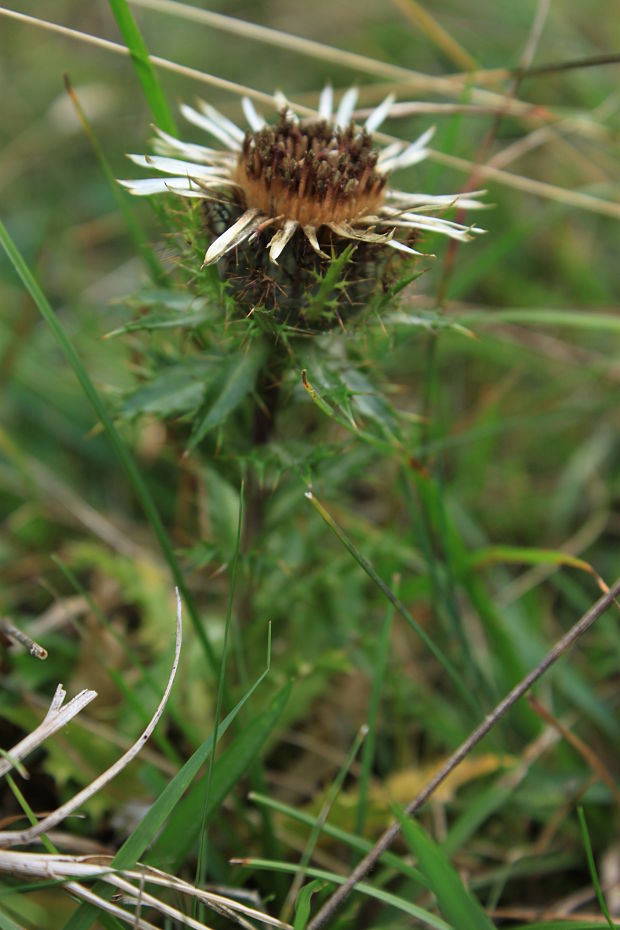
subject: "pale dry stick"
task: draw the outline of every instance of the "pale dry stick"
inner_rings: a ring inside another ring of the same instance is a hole
[[[494,83],[520,76],[520,69],[497,68],[493,69],[481,69],[453,74],[448,77],[437,78],[402,67],[330,46],[275,29],[171,0],[130,0],[132,5],[155,10],[197,22],[202,22],[214,28],[322,60],[349,67],[353,70],[407,83],[419,78],[429,90],[438,89],[438,82],[450,86],[452,93],[456,87],[471,86],[472,82]],[[620,62],[620,53],[611,53],[571,61],[544,65],[529,69],[528,74],[539,75],[577,68],[597,66]],[[495,96],[502,101],[504,95],[490,94],[486,96]]]
[[[118,905],[99,896],[92,890],[77,882],[67,882],[64,887],[85,902],[131,925],[131,930],[160,930],[157,926],[137,915],[129,911],[125,910]]]
[[[610,129],[601,123],[617,109],[618,93],[612,92],[600,105],[590,112],[588,121],[584,121],[583,117],[575,114],[559,118],[551,123],[548,119],[544,125],[539,126],[523,138],[501,150],[486,163],[492,167],[503,169],[508,164],[532,149],[549,141],[561,142],[573,157],[577,156],[591,167],[591,160],[573,148],[566,137],[570,134],[575,134],[588,139],[607,142],[613,141],[613,136]],[[609,176],[614,174],[615,162],[608,170],[607,175],[601,174],[602,180],[609,180]]]
[[[503,149],[486,162],[489,167],[501,169],[521,155],[548,140],[563,139],[564,134],[572,133],[586,139],[607,142],[613,141],[613,133],[611,129],[581,114],[573,114],[566,116],[545,114],[541,115],[540,107],[532,105],[530,119],[542,123],[524,137]],[[424,102],[398,102],[392,104],[388,112],[389,118],[399,118],[424,114],[442,116],[460,113],[473,116],[493,116],[500,112],[504,115],[510,115],[510,108],[493,107],[468,104],[428,103]],[[377,107],[362,107],[354,111],[353,118],[360,120],[367,118]],[[375,137],[379,138],[380,134],[375,132]]]
[[[90,880],[99,879],[117,887],[126,895],[136,899],[141,895],[144,903],[162,910],[157,900],[143,891],[145,883],[170,890],[178,895],[196,897],[218,913],[233,914],[254,919],[278,930],[290,930],[290,925],[257,909],[234,899],[198,888],[175,876],[149,866],[131,869],[117,870],[112,866],[113,858],[108,856],[74,856],[65,854],[28,853],[4,850],[0,854],[0,872],[22,878],[39,878],[65,881],[68,877],[76,880]],[[198,922],[194,921],[187,925],[202,927]],[[177,912],[167,914],[180,919]]]
[[[488,166],[502,169],[533,149],[549,142],[560,143],[562,147],[573,159],[577,158],[580,163],[585,162],[590,170],[596,167],[599,180],[609,181],[615,167],[613,162],[606,175],[598,166],[593,166],[592,160],[574,148],[567,136],[574,134],[592,140],[609,142],[613,140],[610,130],[599,122],[585,122],[581,117],[572,115],[539,126],[520,139],[501,150],[486,162]],[[604,112],[609,109],[609,102],[617,95],[613,94],[591,113],[591,117],[604,118]]]
[[[138,754],[152,733],[164,710],[171,691],[179,661],[182,638],[182,611],[180,595],[176,589],[177,607],[175,653],[169,678],[159,705],[149,723],[139,738],[116,762],[68,801],[30,828],[19,831],[6,831],[0,833],[0,848],[28,844],[49,829],[53,828],[98,791],[128,765]]]
[[[118,748],[125,751],[131,744],[130,740],[111,725],[102,723],[85,714],[74,719],[74,725],[82,729],[91,736]],[[172,777],[178,772],[178,766],[169,759],[161,755],[158,751],[145,746],[142,751],[142,758],[158,769],[167,777]],[[35,695],[28,695],[27,701],[30,706],[37,706],[41,703]]]
[[[360,59],[367,64],[366,71],[397,80],[405,88],[441,92],[449,96],[462,90],[464,76],[450,77],[435,77],[379,62],[316,43],[308,43],[331,52],[329,58],[341,65],[346,63],[357,70],[358,66],[348,59]],[[149,54],[150,61],[155,66],[202,82],[237,95],[245,95],[272,108],[276,106],[273,96],[238,83],[223,79],[197,69],[179,64],[163,57]],[[0,7],[0,14],[58,34],[85,42],[126,57],[131,57],[128,48],[118,43],[59,24],[26,14]],[[490,106],[504,100],[502,95],[483,90],[478,93],[475,88],[469,87],[470,95],[475,101],[480,96],[482,102]],[[176,15],[180,15],[175,7],[181,7],[194,14],[186,18],[198,19],[222,16],[182,4],[173,4]],[[516,115],[527,115],[532,111],[532,105],[515,101],[512,112]],[[294,107],[300,114],[311,117],[316,115],[315,109],[298,104]],[[305,44],[310,41],[283,34],[293,43],[284,47],[297,49],[297,43]],[[260,27],[239,20],[231,20],[253,30]],[[276,34],[277,30],[267,30]],[[379,66],[378,70],[372,65]]]
[[[497,112],[498,106],[475,104],[411,101],[394,102],[390,107],[386,118],[395,119],[420,115],[428,115],[449,116],[457,114],[462,114],[476,116],[485,116],[492,115]],[[385,98],[389,87],[389,92],[398,92],[401,88],[397,85],[391,84],[389,85],[369,85],[363,89],[366,93],[369,89],[378,92],[371,95],[362,94],[360,89],[360,101],[368,102],[369,98],[378,101]],[[373,113],[377,106],[376,102],[373,106],[358,107],[353,111],[352,118],[359,121],[365,119]],[[531,105],[531,116],[538,115],[540,118],[540,107],[536,105]],[[309,99],[310,95],[308,94],[303,96]]]
[[[539,127],[522,139],[501,151],[483,165],[478,165],[478,176],[489,176],[489,171],[504,169],[506,165],[531,149],[550,140],[562,141],[572,154],[573,150],[560,134],[560,130],[570,130],[582,135],[596,137],[601,135],[602,127],[596,123],[584,123],[582,119],[573,116],[560,119],[549,125],[549,121],[543,126]],[[544,0],[539,6],[532,30],[524,51],[519,69],[514,73],[514,84],[511,93],[515,94],[522,79],[530,75],[549,73],[553,66],[544,66],[540,68],[531,68],[531,61],[542,30],[549,6],[548,0]],[[578,194],[573,202],[575,206],[585,207],[585,202],[581,198],[589,196]],[[612,211],[611,215],[618,216],[617,211]],[[546,196],[541,189],[541,196]],[[564,66],[558,65],[558,69]]]
[[[62,881],[66,878],[75,878],[77,873],[89,878],[105,878],[101,866],[93,865],[84,870],[81,862],[74,857],[37,854],[14,853],[4,850],[0,854],[0,872],[23,878],[42,878]],[[136,916],[133,912],[127,911],[115,904],[99,896],[95,892],[76,881],[65,882],[64,888],[83,900],[131,925],[134,930],[159,930],[156,926]]]
[[[515,76],[516,85],[515,92],[522,76],[529,69],[542,34],[543,29],[548,15],[551,0],[539,0],[539,2],[529,35],[522,53],[519,67]]]
[[[461,193],[470,192],[476,188],[480,175],[479,166],[487,162],[501,123],[507,114],[511,103],[516,97],[521,78],[518,74],[511,82],[504,95],[504,104],[497,111],[477,151],[473,166]],[[525,71],[531,62],[542,33],[550,5],[550,0],[539,0],[536,11],[520,61],[520,71]],[[449,280],[453,273],[455,257],[457,253],[457,242],[451,241],[448,246],[438,293],[438,303],[444,306]],[[463,222],[467,211],[461,208],[456,213],[457,221]]]
[[[585,919],[582,915],[582,909],[585,905],[594,901],[597,898],[596,891],[593,886],[589,884],[571,892],[558,900],[554,906],[554,912],[560,920],[564,917],[563,919],[579,917],[580,922]],[[613,881],[608,886],[601,882],[600,885],[600,890],[606,895],[611,891],[618,887],[618,881]],[[609,930],[617,930],[617,923],[610,924],[606,920],[606,924]]]
[[[467,85],[473,99],[489,103],[503,99],[502,95],[489,91],[472,87],[472,78],[469,72],[440,77],[431,76],[408,68],[381,61],[278,30],[199,8],[195,6],[170,0],[131,0],[132,5],[153,10],[203,24],[224,31],[338,65],[351,68],[355,72],[360,72],[396,81],[419,91],[453,94]],[[522,104],[528,110],[531,104]],[[155,58],[150,56],[154,63]]]
[[[547,125],[538,127],[521,138],[502,149],[486,162],[489,166],[501,169],[533,150],[549,142],[557,141],[561,137],[559,133],[567,128],[565,124],[557,123],[552,127]]]
[[[199,888],[182,879],[177,876],[173,876],[152,867],[147,867],[147,881],[151,884],[155,884],[169,889],[180,895],[195,897],[213,909],[224,908],[228,911],[234,911],[273,927],[283,930],[289,930],[289,925],[281,920],[246,904],[234,897],[226,897],[221,893],[214,892]],[[239,888],[231,889],[232,894],[241,893]]]
[[[473,86],[477,83],[494,84],[499,81],[526,76],[520,68],[512,69],[503,68],[470,70],[441,77],[429,75],[400,66],[334,47],[275,29],[172,0],[129,0],[133,5],[172,15],[178,18],[198,22],[223,31],[338,65],[348,67],[357,73],[361,72],[397,82],[402,90],[411,89],[448,94],[458,93],[466,86],[473,99],[479,99],[496,108],[505,103],[505,95]],[[617,54],[598,56],[528,69],[527,75],[542,75],[576,67],[597,66],[619,62],[620,58]],[[513,101],[509,112],[521,115],[528,115],[534,107],[530,102]],[[155,56],[150,56],[152,61],[156,61]]]
[[[66,626],[70,627],[90,609],[86,598],[79,594],[65,597],[55,601],[34,620],[30,622],[29,629],[34,635],[41,636],[59,630]]]
[[[63,686],[59,683],[44,720],[29,734],[12,748],[0,762],[0,778],[8,772],[22,759],[28,755],[43,742],[60,729],[64,727],[92,701],[97,696],[97,692],[90,690],[82,690],[63,707],[63,703],[66,696]]]
[[[467,191],[475,189],[478,179],[478,166],[487,161],[493,142],[496,137],[501,122],[507,114],[510,105],[517,95],[521,79],[519,74],[512,81],[504,96],[504,104],[498,110],[490,127],[481,144],[471,173],[464,190]],[[531,63],[546,21],[551,0],[539,0],[535,15],[521,56],[519,70],[521,72],[525,72]]]
[[[532,686],[594,623],[612,604],[618,605],[617,599],[620,594],[620,579],[618,579],[553,647],[541,661],[510,691],[467,738],[428,784],[406,807],[404,813],[409,817],[416,813],[447,777],[506,713]],[[335,891],[308,925],[306,930],[318,930],[333,915],[363,878],[373,869],[384,852],[388,849],[400,832],[402,823],[396,821],[381,836],[367,855],[363,858],[343,884]]]
[[[176,63],[156,55],[149,55],[152,64],[157,67],[210,85],[239,96],[248,96],[259,102],[268,106],[275,107],[273,95],[261,92],[247,86],[211,75],[206,72]],[[2,7],[0,7],[0,15],[70,38],[98,47],[110,52],[130,58],[131,54],[128,48],[118,43],[59,24]],[[314,115],[316,111],[312,109],[300,107],[299,111],[308,115]]]
[[[469,73],[477,69],[477,63],[474,57],[445,29],[438,22],[417,0],[393,0],[394,4],[399,8],[405,17],[409,19],[418,27],[424,31],[429,39],[460,68]]]
[[[618,219],[620,215],[620,203],[614,203],[591,196],[482,165],[478,165],[477,170],[480,177],[492,179],[503,185],[548,199]],[[275,106],[273,96],[233,82],[218,78],[205,72],[174,63],[158,56],[149,56],[154,65],[238,95],[246,95],[271,107]],[[114,53],[129,57],[129,51],[125,46],[43,20],[0,7],[0,14],[62,35],[98,46]],[[429,149],[429,159],[469,174],[474,162]],[[316,109],[294,104],[295,110],[305,116],[316,116]],[[382,133],[375,133],[373,137],[382,142],[404,141]],[[527,113],[532,108],[527,104]]]
[[[592,195],[555,186],[547,182],[540,181],[511,173],[485,165],[481,164],[476,166],[477,175],[481,178],[496,181],[505,186],[547,199],[591,212],[609,216],[615,219],[620,219],[620,202],[606,201]],[[473,166],[472,161],[430,149],[428,158],[431,160],[463,172],[470,172]]]
[[[6,617],[0,617],[0,635],[4,635],[7,639],[17,643],[24,647],[32,657],[41,660],[45,660],[48,655],[47,650],[36,642],[29,636],[18,628]]]
[[[530,67],[525,74],[519,69],[510,70],[500,69],[495,71],[491,70],[480,72],[480,78],[485,79],[502,74],[506,77],[533,77],[560,73],[564,71],[595,67],[620,63],[620,53],[614,52],[565,61]]]
[[[155,909],[175,923],[182,924],[195,930],[203,930],[206,925],[174,907],[169,905],[142,889],[138,889],[119,875],[115,873],[111,873],[105,876],[105,880],[129,896],[130,903],[137,904],[138,900],[145,906]]]
[[[78,883],[77,882],[66,883],[64,887],[87,902],[131,924],[132,930],[158,930],[157,927],[138,915],[124,910],[117,905],[97,895],[89,889]],[[197,922],[187,915],[163,905],[158,899],[153,898],[152,908],[165,914],[172,910],[178,917],[175,922],[175,926],[182,924],[191,927],[195,930],[212,930],[212,928],[203,923]],[[223,915],[232,919],[248,930],[254,930],[254,926],[236,915],[233,919],[229,913]],[[136,906],[138,902],[133,896],[129,898],[122,898],[118,895],[120,899],[129,904]]]
[[[579,753],[592,770],[595,776],[606,785],[610,792],[615,798],[616,804],[620,809],[620,789],[616,784],[614,777],[602,760],[588,744],[574,733],[565,723],[556,717],[539,701],[532,695],[528,695],[528,702],[536,714],[540,717],[550,726],[556,729],[562,737],[575,751]]]
[[[58,479],[48,468],[32,460],[27,464],[35,483],[44,493],[44,501],[49,504],[50,509],[66,510],[73,519],[90,531],[113,550],[130,559],[153,560],[153,556],[142,546],[132,540],[126,528],[118,526],[88,503],[69,485]]]

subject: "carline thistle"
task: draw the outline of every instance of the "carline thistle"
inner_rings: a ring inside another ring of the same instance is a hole
[[[352,118],[357,99],[357,89],[347,90],[334,113],[332,88],[329,84],[321,93],[317,118],[300,119],[282,93],[273,96],[280,115],[276,124],[268,124],[246,96],[241,102],[250,130],[244,131],[206,102],[199,101],[197,110],[185,104],[180,107],[185,118],[225,146],[222,150],[179,140],[156,127],[155,155],[128,155],[134,163],[160,172],[164,177],[120,181],[134,195],[166,193],[203,200],[206,234],[214,239],[207,248],[202,267],[217,263],[221,276],[231,284],[235,297],[246,313],[260,305],[297,326],[307,325],[303,309],[333,260],[352,242],[356,251],[342,271],[344,285],[328,319],[319,328],[327,328],[366,302],[379,283],[386,287],[397,275],[393,258],[424,255],[414,247],[420,235],[432,231],[463,242],[484,230],[437,216],[449,208],[474,209],[486,206],[478,199],[483,192],[433,195],[398,191],[387,184],[392,171],[414,165],[426,158],[433,127],[409,144],[398,141],[379,149],[373,142],[373,134],[387,116],[395,98],[388,96],[359,127]]]

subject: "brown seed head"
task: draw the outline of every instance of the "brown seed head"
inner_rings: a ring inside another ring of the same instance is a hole
[[[327,223],[349,223],[359,216],[376,213],[382,202],[385,179],[376,169],[378,154],[372,147],[370,134],[351,123],[344,131],[324,121],[295,123],[283,109],[278,123],[253,133],[247,132],[237,166],[235,179],[243,192],[247,207],[255,207],[268,216],[298,221],[302,226],[318,227]]]

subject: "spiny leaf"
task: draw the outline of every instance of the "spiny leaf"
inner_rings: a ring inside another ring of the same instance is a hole
[[[220,360],[195,359],[185,359],[178,364],[163,368],[152,380],[129,396],[122,405],[120,413],[123,417],[129,419],[141,414],[154,414],[164,417],[196,410],[200,404],[205,392],[205,383],[214,378],[221,367]]]
[[[254,388],[258,371],[266,356],[266,350],[255,343],[240,357],[233,357],[232,361],[223,369],[221,376],[207,390],[201,409],[197,412],[187,450],[193,450],[209,431],[223,423],[232,412]]]

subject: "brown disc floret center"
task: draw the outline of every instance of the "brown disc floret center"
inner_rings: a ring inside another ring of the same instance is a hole
[[[303,226],[318,227],[327,223],[349,223],[359,216],[377,213],[382,201],[385,179],[376,169],[378,152],[372,149],[371,138],[367,132],[351,123],[343,130],[332,126],[326,121],[296,123],[283,111],[277,124],[246,135],[239,158],[235,179],[242,190],[247,207],[254,207],[271,217],[297,221]]]

